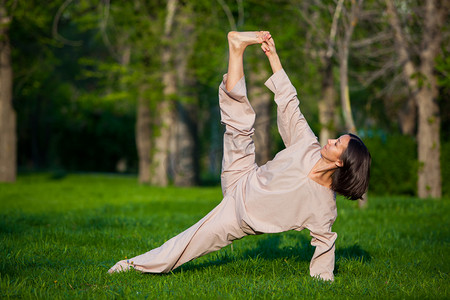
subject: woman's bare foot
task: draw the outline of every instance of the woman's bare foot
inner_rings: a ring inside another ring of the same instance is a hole
[[[260,44],[267,40],[271,37],[270,33],[267,31],[252,31],[242,32],[232,31],[228,33],[228,39],[230,50],[241,51],[245,50],[246,47],[253,44]]]
[[[254,44],[260,44],[267,40],[271,37],[269,31],[264,31],[242,32],[233,31],[228,33],[229,51],[228,76],[226,84],[226,88],[229,92],[233,89],[236,84],[244,75],[243,61],[244,51],[247,46]]]
[[[112,274],[113,273],[124,272],[128,271],[133,268],[131,264],[126,260],[122,260],[117,263],[111,268],[108,271],[108,273]]]

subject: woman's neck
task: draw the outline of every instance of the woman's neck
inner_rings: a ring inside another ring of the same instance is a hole
[[[326,161],[321,157],[313,167],[308,175],[309,178],[323,186],[328,187],[326,188],[331,188],[332,179],[331,177],[337,168],[337,167],[334,163]]]

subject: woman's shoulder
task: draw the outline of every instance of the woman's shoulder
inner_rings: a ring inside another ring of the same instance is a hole
[[[311,199],[311,204],[323,211],[323,212],[328,214],[337,215],[336,198],[336,194],[333,190],[318,183],[311,179],[312,178],[307,177],[308,186],[309,192]]]

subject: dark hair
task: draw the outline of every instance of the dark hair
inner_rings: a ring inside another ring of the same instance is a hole
[[[331,189],[336,192],[346,197],[351,200],[361,199],[364,194],[367,190],[369,184],[370,172],[371,156],[367,148],[359,137],[353,134],[349,133],[350,139],[346,150],[341,155],[340,159],[343,163],[342,167],[340,167],[332,174],[332,180]]]

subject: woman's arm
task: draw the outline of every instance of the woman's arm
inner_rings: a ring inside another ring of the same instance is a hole
[[[274,94],[274,99],[277,104],[277,123],[280,134],[286,147],[288,147],[307,135],[312,138],[316,138],[314,134],[311,130],[307,122],[299,108],[299,101],[297,97],[297,93],[295,88],[291,83],[287,75],[283,69],[282,65],[276,50],[273,38],[270,39],[262,43],[261,47],[268,58],[274,74],[266,81],[266,85]]]
[[[261,46],[262,49],[268,58],[272,69],[273,73],[275,73],[282,69],[282,65],[276,50],[275,44],[273,39],[272,37],[262,43]]]
[[[310,275],[313,277],[319,277],[320,279],[334,281],[334,274],[333,274],[335,263],[335,241],[337,237],[337,234],[331,231],[323,233],[319,233],[310,231],[310,235],[312,236],[311,245],[316,247],[315,251],[310,263]]]

